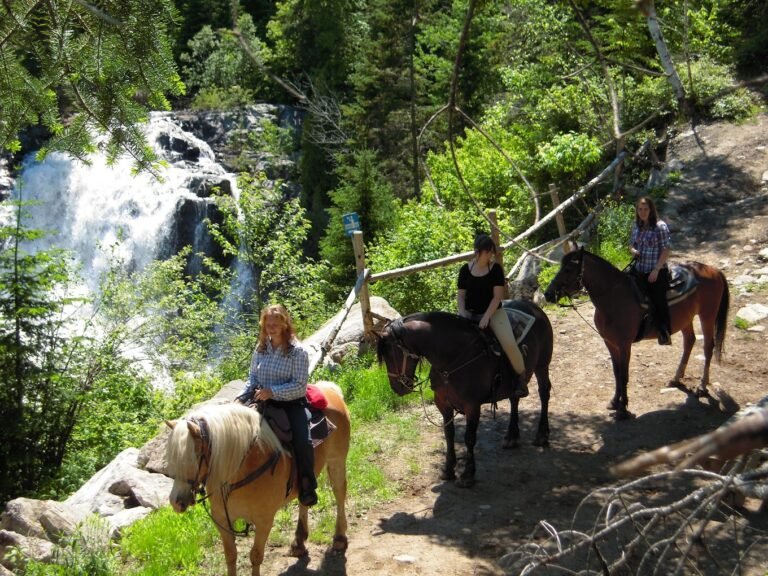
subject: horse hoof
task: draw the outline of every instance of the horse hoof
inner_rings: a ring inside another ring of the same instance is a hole
[[[518,448],[519,446],[518,439],[505,439],[503,443],[502,444],[502,448],[505,449],[511,449]]]
[[[615,416],[615,420],[618,421],[633,419],[636,418],[634,414],[625,409],[623,410],[619,410],[617,411]]]
[[[289,554],[292,557],[300,558],[308,555],[308,549],[303,545],[294,544],[292,544],[290,549]]]
[[[454,472],[452,471],[443,471],[440,476],[441,481],[451,481],[455,480],[456,476]]]
[[[698,398],[707,397],[709,396],[709,393],[706,387],[698,386],[694,391],[694,395]]]
[[[342,535],[337,535],[333,537],[332,550],[335,553],[342,553],[346,551],[348,547],[348,540],[346,536]]]
[[[615,399],[610,401],[607,405],[607,409],[610,411],[615,411],[620,409],[620,405]]]
[[[541,438],[537,437],[533,442],[533,446],[540,447],[547,447],[549,446],[549,442],[548,438]]]
[[[475,481],[474,478],[469,477],[467,478],[462,477],[462,478],[457,479],[455,483],[457,487],[464,488],[470,488],[474,485]]]

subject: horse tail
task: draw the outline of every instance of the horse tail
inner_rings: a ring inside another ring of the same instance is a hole
[[[723,287],[723,292],[721,298],[716,320],[716,324],[714,344],[714,354],[716,362],[720,363],[724,349],[724,344],[727,327],[727,320],[730,302],[730,296],[728,283],[724,274],[720,271],[718,271]]]

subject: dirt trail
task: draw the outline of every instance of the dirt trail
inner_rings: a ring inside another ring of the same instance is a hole
[[[736,310],[749,303],[768,304],[768,288],[748,295],[732,285],[731,317],[723,365],[712,365],[712,398],[698,399],[684,390],[664,387],[676,369],[682,347],[680,335],[674,336],[672,347],[660,347],[649,341],[634,345],[630,369],[629,406],[637,418],[615,424],[605,407],[614,390],[609,355],[599,335],[592,328],[592,307],[589,303],[574,311],[548,310],[555,332],[555,358],[552,364],[551,447],[543,450],[532,446],[539,406],[533,381],[532,396],[521,402],[522,446],[514,451],[500,449],[507,423],[508,407],[502,404],[496,417],[486,408],[478,434],[476,486],[468,490],[437,480],[444,452],[442,432],[422,418],[419,445],[406,448],[419,453],[420,470],[414,474],[402,453],[390,459],[386,471],[402,486],[402,497],[350,521],[350,546],[344,558],[325,557],[325,547],[310,545],[310,557],[300,560],[286,557],[287,546],[268,549],[263,573],[268,575],[329,574],[362,576],[395,575],[502,575],[496,561],[529,538],[541,519],[559,527],[568,527],[580,500],[595,488],[613,483],[608,466],[640,450],[651,449],[714,429],[736,409],[765,396],[767,333],[743,331],[732,326]],[[681,161],[682,180],[671,192],[663,211],[674,238],[674,260],[695,259],[723,268],[729,280],[767,263],[758,261],[757,253],[768,246],[768,182],[761,181],[768,168],[768,116],[743,126],[715,124],[677,135],[667,156]],[[698,342],[689,364],[686,386],[693,391],[701,374],[702,350]],[[458,418],[457,439],[463,438],[463,420]],[[243,549],[241,568],[249,566]]]

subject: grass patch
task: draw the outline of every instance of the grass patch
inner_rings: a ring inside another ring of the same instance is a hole
[[[159,509],[143,520],[134,524],[125,530],[121,543],[120,550],[126,569],[120,573],[132,576],[191,576],[200,574],[199,566],[211,548],[220,548],[218,533],[202,505],[195,505],[183,514],[176,513],[169,506]],[[226,572],[221,551],[217,555],[219,573]],[[206,564],[210,563],[211,559],[207,559]]]

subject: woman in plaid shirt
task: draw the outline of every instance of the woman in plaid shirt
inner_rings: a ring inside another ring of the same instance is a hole
[[[316,489],[317,485],[314,470],[314,452],[309,432],[306,397],[309,361],[307,352],[297,338],[290,315],[282,304],[266,306],[261,312],[259,340],[253,354],[248,382],[238,398],[239,402],[247,404],[253,401],[261,402],[268,401],[286,410],[289,418],[292,432],[292,442],[295,454],[299,480],[299,501],[306,506],[313,506],[317,501]]]
[[[667,263],[670,252],[670,233],[667,224],[659,219],[655,204],[649,196],[643,196],[637,202],[635,208],[636,216],[631,235],[630,250],[634,259],[632,267],[642,289],[648,294],[657,326],[659,344],[671,345],[669,310],[666,295],[669,285],[670,277]]]

